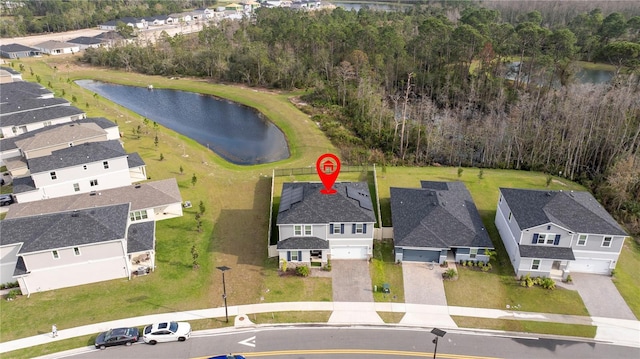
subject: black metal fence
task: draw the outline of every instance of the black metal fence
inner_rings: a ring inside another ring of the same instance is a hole
[[[303,168],[290,168],[274,169],[274,177],[284,176],[307,175],[317,174],[317,171],[315,167],[307,167]],[[372,169],[367,165],[342,165],[340,171],[341,172],[367,172]]]

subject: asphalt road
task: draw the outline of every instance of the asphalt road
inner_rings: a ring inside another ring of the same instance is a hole
[[[338,359],[357,358],[432,358],[434,349],[432,341],[435,337],[429,329],[374,327],[370,328],[332,327],[307,327],[291,326],[241,330],[225,333],[196,333],[189,341],[178,343],[164,343],[155,345],[137,344],[130,347],[115,347],[102,350],[89,349],[83,353],[66,357],[79,358],[201,358],[228,353],[242,354],[249,358],[314,359],[327,358]],[[437,358],[461,359],[516,358],[520,359],[533,358],[640,358],[640,349],[589,342],[539,338],[534,336],[511,337],[479,332],[475,333],[459,331],[451,331],[438,341]]]

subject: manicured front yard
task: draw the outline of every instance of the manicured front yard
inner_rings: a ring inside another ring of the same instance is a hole
[[[264,270],[264,282],[258,303],[263,302],[285,302],[308,301],[332,301],[332,282],[331,278],[319,277],[306,277],[296,276],[292,271],[288,271],[288,275],[282,275],[278,267],[277,257],[267,260]],[[312,271],[319,271],[322,269],[312,269]]]
[[[445,289],[448,305],[500,309],[515,309],[526,312],[542,312],[575,315],[589,315],[579,294],[575,291],[558,288],[554,290],[547,290],[537,286],[529,288],[521,287],[517,281],[511,276],[501,275],[495,272],[482,272],[458,266],[458,280],[444,282]]]
[[[377,286],[377,291],[373,293],[374,301],[379,302],[393,302],[404,303],[404,290],[402,266],[395,263],[393,253],[393,242],[389,240],[382,241],[374,241],[374,255],[369,265],[372,285]],[[385,283],[390,285],[390,293],[383,293],[382,288]]]

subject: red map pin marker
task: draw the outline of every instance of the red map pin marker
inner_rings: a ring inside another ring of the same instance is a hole
[[[340,161],[337,156],[327,153],[319,157],[316,163],[317,172],[323,184],[324,188],[320,192],[324,194],[334,194],[338,191],[332,188],[339,174],[341,166]]]

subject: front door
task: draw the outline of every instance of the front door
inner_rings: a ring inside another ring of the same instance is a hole
[[[554,261],[552,265],[552,269],[556,270],[560,270],[561,261]]]

